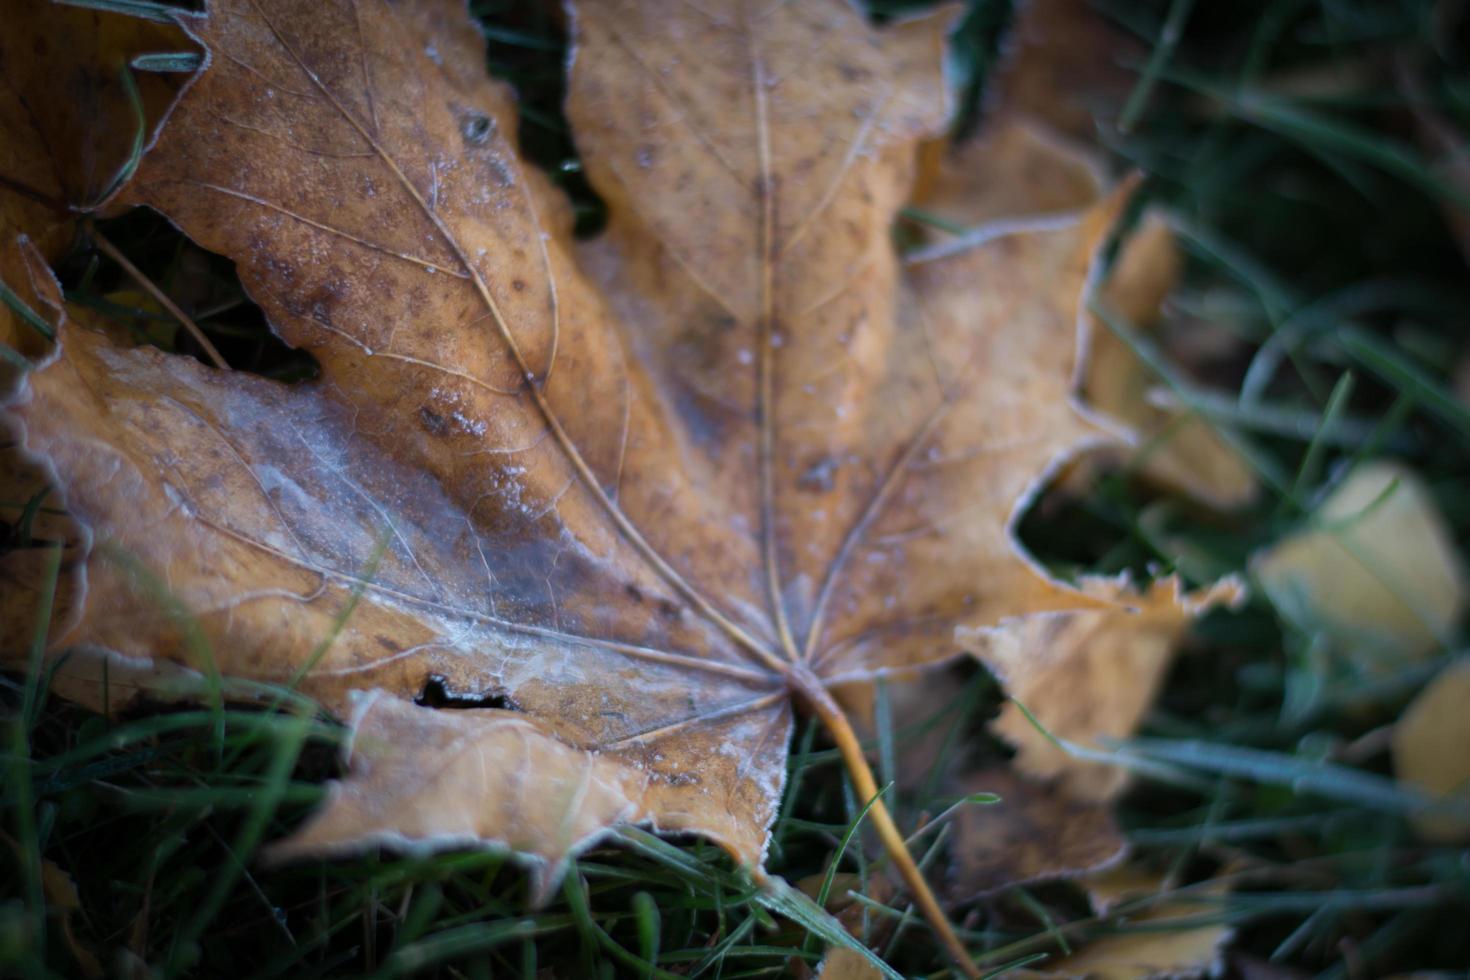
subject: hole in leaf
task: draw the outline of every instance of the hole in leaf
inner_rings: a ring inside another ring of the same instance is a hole
[[[520,707],[502,691],[495,690],[479,693],[457,691],[450,687],[446,678],[435,673],[427,678],[420,693],[414,700],[417,705],[439,709],[488,709],[520,711]]]
[[[569,196],[574,210],[576,235],[588,237],[601,229],[606,219],[606,208],[584,175],[580,154],[573,140],[564,109],[567,92],[567,38],[564,21],[551,4],[508,4],[506,9],[480,13],[480,29],[487,42],[487,66],[492,75],[511,84],[517,94],[520,154],[543,170]]]
[[[1015,0],[971,0],[953,23],[948,52],[948,66],[953,80],[956,112],[952,124],[956,136],[961,138],[973,132],[983,114],[987,81],[1001,58],[1013,20]],[[871,19],[880,26],[911,17],[930,13],[942,5],[931,0],[868,0],[865,4]]]
[[[318,376],[319,365],[308,352],[291,347],[272,332],[262,311],[243,291],[233,261],[200,248],[177,231],[162,215],[143,207],[120,217],[97,222],[97,230],[196,324],[232,368],[285,382],[309,380]],[[91,310],[137,342],[209,362],[191,333],[137,280],[83,237],[75,250],[56,269],[69,301]]]

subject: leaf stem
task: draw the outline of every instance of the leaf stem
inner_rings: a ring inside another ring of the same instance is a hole
[[[981,975],[906,846],[904,839],[882,799],[872,770],[863,752],[860,741],[845,713],[814,674],[799,663],[787,674],[788,682],[823,722],[839,750],[859,798],[873,801],[868,817],[920,909],[963,973],[968,977],[977,978]]]

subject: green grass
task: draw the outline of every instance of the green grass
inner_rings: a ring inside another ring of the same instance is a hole
[[[1223,515],[1143,486],[1126,471],[1104,475],[1085,496],[1043,498],[1022,526],[1030,548],[1061,572],[1178,570],[1196,584],[1245,568],[1251,553],[1300,527],[1311,504],[1351,464],[1390,451],[1424,475],[1463,547],[1470,538],[1470,413],[1450,389],[1470,321],[1470,276],[1443,213],[1468,202],[1421,153],[1393,62],[1412,62],[1439,114],[1470,131],[1470,12],[1414,0],[1258,0],[1234,4],[1106,0],[1099,7],[1148,45],[1108,152],[1146,175],[1144,195],[1172,211],[1182,231],[1190,267],[1169,308],[1174,323],[1206,322],[1238,337],[1239,345],[1177,366],[1167,345],[1157,356],[1178,399],[1228,431],[1258,468],[1265,489],[1258,503]],[[710,844],[625,830],[580,858],[561,893],[545,908],[528,908],[526,877],[505,854],[483,851],[411,858],[384,852],[349,860],[270,866],[258,861],[259,845],[291,831],[323,796],[343,730],[285,691],[271,712],[230,707],[228,684],[214,705],[115,718],[95,717],[48,695],[41,671],[5,678],[4,837],[0,839],[0,975],[82,976],[74,944],[112,976],[750,977],[800,974],[820,957],[825,922],[808,901],[759,889]],[[1470,863],[1463,848],[1422,843],[1403,820],[1416,801],[1395,786],[1377,734],[1456,652],[1379,677],[1363,677],[1315,635],[1289,623],[1259,593],[1240,611],[1211,613],[1195,627],[1141,738],[1119,751],[1142,775],[1118,810],[1138,858],[1184,884],[1231,873],[1237,885],[1227,897],[1200,896],[1197,920],[1233,923],[1235,962],[1271,960],[1295,976],[1358,978],[1419,969],[1470,968]],[[881,855],[854,827],[863,810],[819,733],[804,726],[793,745],[789,791],[774,833],[770,871],[843,900],[843,921],[906,976],[947,976],[946,965],[907,902],[879,886]],[[201,325],[233,366],[292,381],[316,367],[273,339],[224,260],[201,253],[155,216],[138,213],[108,223],[106,233],[166,289],[189,289]],[[562,40],[551,19],[507,3],[480,3],[494,67],[523,93],[525,149],[572,193],[584,232],[601,221],[560,113]],[[1006,970],[1125,926],[1090,919],[1074,888],[1060,883],[958,905],[954,917],[988,969]],[[922,723],[884,724],[873,743],[881,782],[890,782],[905,742],[941,725],[946,754],[978,759],[1004,754],[982,731],[1001,693],[976,666],[957,666],[956,698]],[[955,45],[971,125],[1009,5],[976,0]],[[125,283],[117,269],[83,246],[62,267],[71,297],[97,306]],[[109,310],[153,343],[197,355],[177,326],[143,303],[137,311]],[[893,802],[907,827],[954,804],[931,781]],[[6,508],[3,547],[26,546],[35,501]],[[942,880],[949,833],[942,829],[916,842],[933,874]],[[1325,80],[1306,90],[1292,80],[1326,68]],[[76,887],[75,909],[63,909],[67,878]]]

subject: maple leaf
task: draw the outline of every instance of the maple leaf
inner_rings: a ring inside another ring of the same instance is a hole
[[[957,642],[985,665],[1011,699],[988,728],[1017,750],[1008,764],[993,760],[968,761],[943,749],[948,736],[941,725],[903,742],[893,767],[899,790],[936,789],[946,797],[972,801],[980,793],[997,797],[983,806],[958,804],[943,814],[953,819],[951,846],[955,864],[946,882],[947,893],[962,900],[1028,882],[1073,878],[1120,862],[1127,844],[1113,817],[1111,806],[1128,784],[1129,772],[1108,756],[1108,741],[1131,737],[1152,705],[1181,640],[1196,616],[1217,605],[1236,605],[1244,596],[1243,586],[1233,577],[1187,594],[1175,575],[1155,581],[1144,592],[1119,594],[1118,581],[1086,577],[1081,587],[1124,602],[1116,608],[1029,616],[992,627],[957,631]],[[935,706],[953,697],[954,679],[943,672],[927,671],[888,679],[886,713],[894,730],[913,730],[935,716]],[[877,737],[875,683],[845,685],[835,693],[866,736]]]
[[[481,43],[459,4],[311,4],[213,0],[206,15],[180,18],[208,54],[118,203],[153,206],[205,248],[229,257],[280,337],[317,357],[321,379],[293,386],[209,368],[71,325],[7,409],[26,451],[45,464],[92,543],[70,572],[85,592],[51,627],[74,692],[116,676],[94,665],[143,667],[138,687],[160,686],[159,667],[296,684],[353,725],[350,771],[321,812],[277,853],[320,853],[387,841],[418,848],[498,841],[529,858],[543,894],[573,854],[621,822],[706,835],[758,870],[779,799],[795,703],[825,722],[862,798],[878,789],[832,686],[957,656],[956,635],[1043,611],[1104,608],[1108,603],[1045,578],[1015,545],[1012,524],[1040,481],[1081,448],[1109,435],[1074,404],[1083,303],[1096,253],[1121,203],[1115,194],[1083,216],[993,228],[903,258],[888,233],[911,188],[918,146],[945,124],[944,15],[873,30],[846,4],[587,3],[574,12],[569,112],[590,180],[609,205],[608,230],[590,243],[573,240],[566,202],[516,151],[516,109],[508,89],[484,77]],[[869,813],[916,898],[957,957],[960,947],[879,799]],[[481,710],[446,712],[413,701],[430,681]]]

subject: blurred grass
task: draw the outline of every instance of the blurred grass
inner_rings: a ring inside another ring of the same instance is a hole
[[[1231,4],[1105,0],[1098,7],[1147,44],[1121,130],[1102,133],[1116,162],[1146,174],[1145,194],[1177,216],[1190,259],[1186,281],[1171,300],[1170,321],[1224,329],[1239,341],[1168,369],[1183,402],[1241,438],[1268,485],[1257,504],[1221,515],[1143,486],[1126,471],[1102,475],[1087,495],[1043,497],[1022,526],[1029,547],[1061,573],[1178,570],[1196,584],[1245,567],[1251,553],[1301,526],[1305,510],[1352,463],[1389,450],[1424,474],[1463,549],[1470,537],[1470,425],[1453,387],[1470,322],[1470,275],[1445,215],[1468,202],[1418,144],[1417,115],[1427,106],[1453,129],[1470,133],[1470,14],[1462,2],[1261,0]],[[482,852],[262,866],[255,848],[299,823],[335,772],[341,730],[284,690],[273,713],[220,705],[122,718],[95,717],[45,695],[44,675],[6,678],[5,835],[0,844],[0,974],[86,976],[90,955],[109,976],[745,977],[802,974],[820,955],[809,904],[761,892],[712,845],[629,830],[581,857],[560,896],[544,909],[528,909],[525,876],[502,854]],[[1285,622],[1259,593],[1242,611],[1215,611],[1198,624],[1132,756],[1155,763],[1119,811],[1139,859],[1187,884],[1226,870],[1237,882],[1230,896],[1200,896],[1199,917],[1237,925],[1231,970],[1269,963],[1279,976],[1361,977],[1470,967],[1470,859],[1462,848],[1424,844],[1406,827],[1383,749],[1371,740],[1454,654],[1375,678],[1323,657],[1321,639]],[[878,855],[853,828],[862,810],[814,728],[802,728],[793,747],[789,792],[773,837],[770,871],[829,891],[849,925],[905,975],[946,976],[946,967],[901,896],[879,886]],[[312,375],[314,364],[276,342],[223,259],[199,252],[156,216],[138,213],[108,223],[105,233],[189,309],[233,366],[289,381]],[[494,68],[523,95],[523,146],[572,194],[582,232],[601,222],[561,114],[564,42],[551,15],[525,4],[477,2]],[[954,918],[989,969],[1006,970],[1119,926],[1089,919],[1070,885],[1007,892],[959,907]],[[981,731],[1001,695],[983,671],[960,665],[953,700],[922,725],[881,725],[872,748],[888,783],[903,745],[935,725],[950,733],[945,750],[978,757],[1002,753]],[[198,356],[189,338],[85,246],[62,265],[68,292],[154,343]],[[973,0],[954,43],[966,127],[980,118],[985,80],[1009,18],[1009,3]],[[895,802],[907,827],[952,805],[932,781]],[[944,829],[918,843],[935,869],[944,867]],[[27,543],[22,513],[5,546]],[[884,17],[921,5],[875,2]]]

